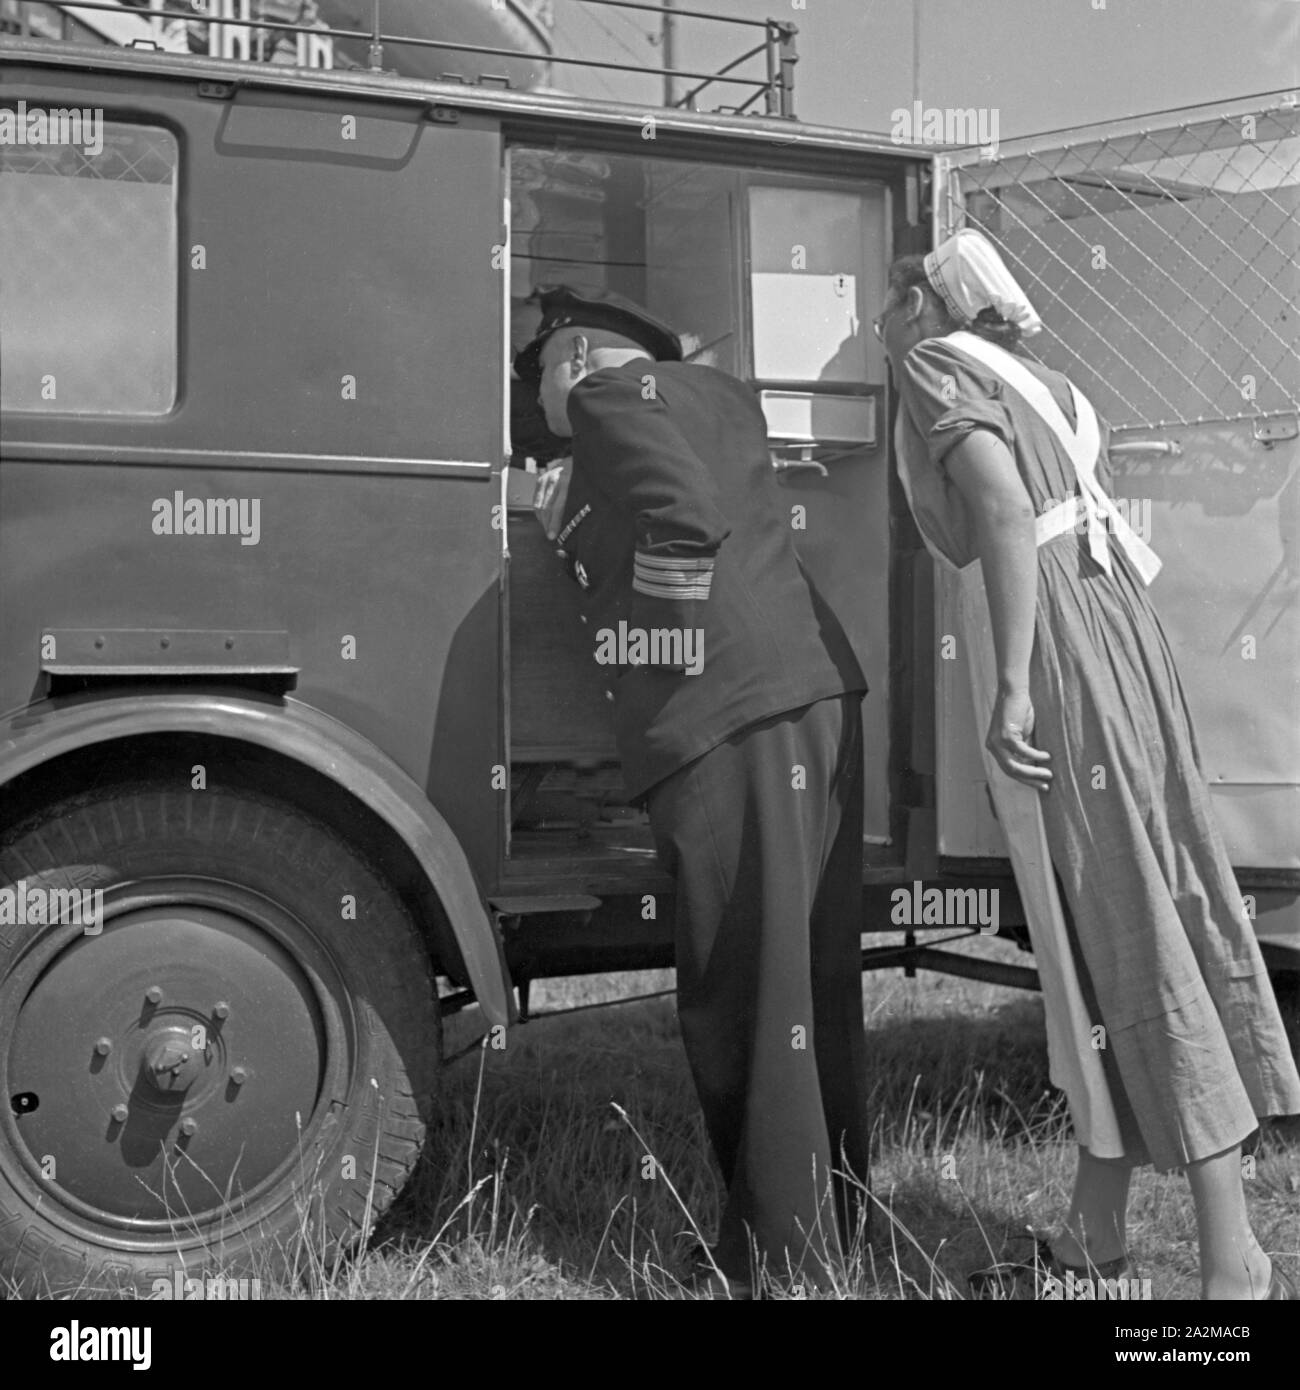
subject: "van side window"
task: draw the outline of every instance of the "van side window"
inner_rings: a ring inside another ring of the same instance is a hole
[[[729,167],[603,153],[516,147],[510,151],[512,230],[512,338],[517,347],[531,337],[540,311],[528,297],[541,285],[562,282],[580,289],[608,289],[627,295],[676,327],[691,358],[740,376],[745,372],[733,209],[741,193],[741,171]]]
[[[880,292],[886,262],[887,206],[882,187],[809,177],[760,175],[741,168],[657,158],[521,146],[510,151],[512,233],[511,338],[516,347],[532,337],[540,311],[531,295],[542,285],[562,281],[581,289],[611,289],[638,301],[677,328],[689,360],[712,365],[752,383],[758,391],[774,446],[797,448],[875,445],[885,376],[883,350],[864,326]],[[511,433],[514,456],[544,462],[563,452],[562,443],[549,438],[536,410],[535,392],[513,391]]]
[[[103,119],[102,111],[38,107],[22,102],[0,107],[0,331],[0,404],[7,411],[77,414],[154,415],[169,412],[176,398],[178,349],[177,186],[178,141],[164,129]]]

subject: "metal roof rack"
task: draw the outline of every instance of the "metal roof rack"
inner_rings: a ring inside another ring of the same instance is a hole
[[[371,23],[368,31],[254,17],[233,17],[213,15],[186,0],[83,0],[65,4],[60,0],[10,0],[10,5],[53,9],[72,14],[97,11],[134,15],[142,19],[186,19],[190,24],[231,25],[266,31],[366,43],[368,70],[383,72],[385,46],[409,47],[532,61],[544,64],[623,72],[665,79],[666,93],[677,79],[695,84],[679,98],[668,100],[664,104],[696,111],[696,99],[705,89],[721,84],[751,89],[740,104],[722,109],[737,114],[745,113],[761,99],[765,115],[793,119],[797,26],[789,21],[718,15],[673,4],[668,8],[652,0],[580,0],[581,4],[647,12],[663,17],[693,19],[763,31],[761,41],[712,73],[676,67],[644,67],[632,63],[497,47],[383,32],[381,21],[382,0],[371,0]],[[762,55],[765,69],[762,77],[737,75],[736,70]]]

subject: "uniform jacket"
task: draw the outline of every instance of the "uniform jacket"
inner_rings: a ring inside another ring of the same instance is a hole
[[[660,661],[604,666],[627,791],[632,798],[749,725],[821,699],[867,688],[861,668],[839,623],[816,592],[794,551],[790,506],[771,465],[763,413],[745,384],[711,367],[643,359],[596,371],[574,386],[566,407],[573,430],[573,471],[558,543],[572,575],[583,588],[583,618],[596,655],[629,649],[613,640],[618,633],[691,632],[701,641],[698,675]]]

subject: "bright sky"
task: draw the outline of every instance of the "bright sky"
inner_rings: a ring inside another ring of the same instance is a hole
[[[1300,88],[1300,4],[1295,0],[677,0],[678,5],[720,15],[792,19],[798,26],[797,113],[804,121],[888,132],[894,108],[909,107],[918,94],[924,106],[997,109],[1000,138],[1272,90]],[[659,65],[659,50],[646,39],[659,28],[654,14],[555,0],[556,52]],[[679,67],[712,69],[758,41],[762,34],[683,17],[677,21]],[[660,84],[612,73],[598,78],[576,69],[556,68],[555,83],[596,97],[618,92],[628,100],[649,100]],[[919,11],[920,88],[913,92],[914,11]],[[703,108],[738,100],[735,87],[720,90],[732,95],[701,102]]]

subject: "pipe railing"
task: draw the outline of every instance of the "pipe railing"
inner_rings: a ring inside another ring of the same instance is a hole
[[[142,19],[183,19],[188,23],[229,26],[365,43],[369,70],[382,71],[386,46],[419,48],[618,72],[665,79],[684,79],[697,84],[674,104],[695,110],[694,102],[703,90],[722,83],[751,89],[747,98],[731,109],[742,113],[762,97],[766,115],[794,119],[794,67],[798,60],[796,42],[797,26],[787,21],[718,15],[674,5],[670,12],[647,0],[580,0],[586,4],[762,29],[763,41],[716,71],[706,72],[683,68],[646,67],[624,62],[386,33],[381,27],[381,0],[372,0],[369,29],[358,29],[249,17],[219,16],[179,0],[172,9],[155,0],[147,6],[103,0],[9,0],[20,7],[37,5],[74,16],[80,11],[134,15]],[[761,77],[735,75],[734,69],[763,53],[766,73]]]

